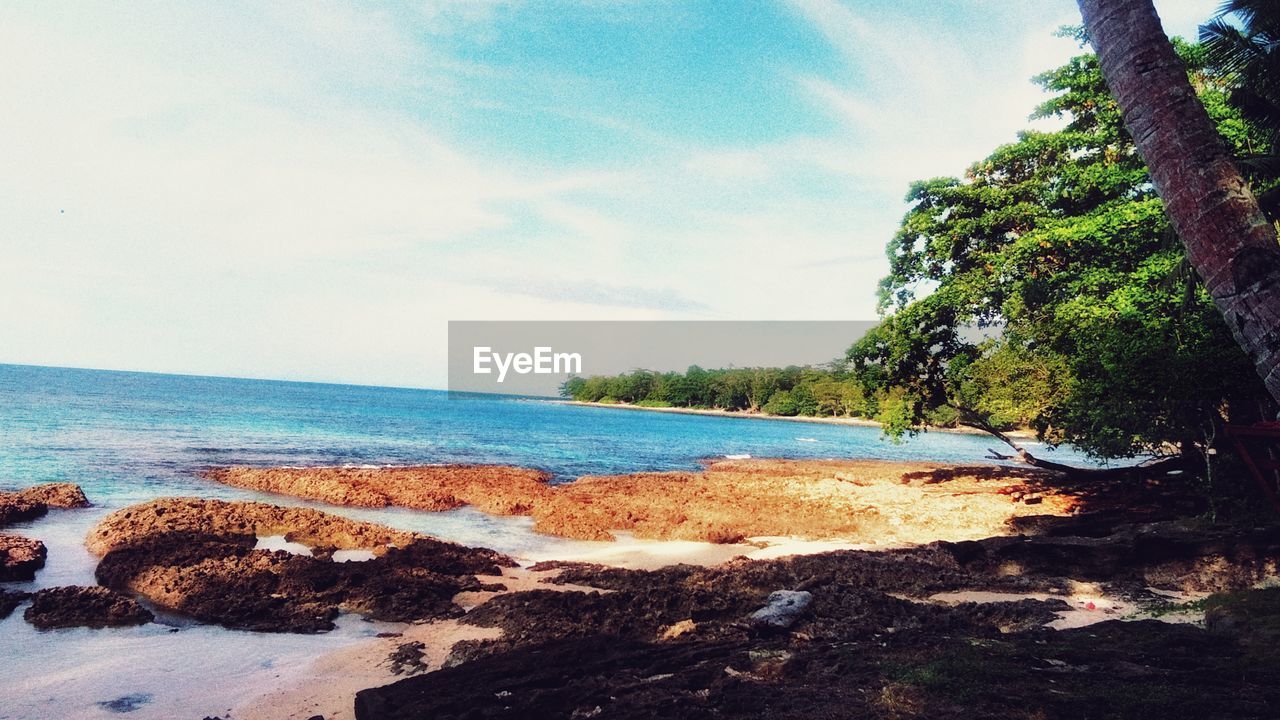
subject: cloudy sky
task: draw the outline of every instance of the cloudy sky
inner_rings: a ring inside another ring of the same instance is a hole
[[[411,3],[153,3],[7,2],[0,9],[0,257],[0,362],[437,387],[445,383],[445,321],[472,319],[864,319],[874,317],[874,288],[911,179],[956,174],[1022,129],[1040,94],[1028,78],[1079,51],[1053,29],[1079,20],[1073,0],[421,0]],[[1217,5],[1216,0],[1158,0],[1168,31],[1189,36]]]

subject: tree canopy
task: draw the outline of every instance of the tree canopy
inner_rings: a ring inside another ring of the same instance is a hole
[[[1069,442],[1097,456],[1165,455],[1205,448],[1224,420],[1258,416],[1269,401],[1265,390],[1188,263],[1093,55],[1083,54],[1035,79],[1051,95],[1031,117],[1062,119],[1059,131],[1028,131],[969,168],[964,178],[937,178],[913,183],[907,198],[911,206],[888,249],[891,270],[879,288],[883,323],[848,350],[848,358],[857,374],[875,386],[901,389],[903,407],[889,433],[917,431],[938,408],[953,407],[962,422],[989,430],[1017,417],[1051,443]],[[1263,131],[1230,102],[1231,90],[1223,78],[1209,73],[1203,47],[1178,43],[1198,93],[1231,149],[1240,153],[1263,141]]]
[[[707,370],[695,365],[683,373],[641,370],[617,375],[570,379],[561,387],[562,395],[583,402],[623,403],[652,407],[714,408],[729,411],[758,412],[786,416],[875,417],[878,407],[876,399],[865,396],[863,384],[839,368],[792,367],[780,368],[735,368]]]
[[[1255,134],[1243,134],[1240,140],[1242,151],[1238,156],[1245,171],[1253,173],[1251,179],[1261,207],[1273,221],[1280,219],[1280,192],[1275,179],[1280,176],[1280,5],[1270,0],[1227,0],[1214,18],[1200,28],[1200,39],[1207,67],[1223,83],[1230,104],[1239,110],[1241,117],[1258,130]]]

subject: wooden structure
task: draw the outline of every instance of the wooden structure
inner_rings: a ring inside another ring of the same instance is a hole
[[[1226,434],[1231,440],[1239,456],[1273,508],[1280,513],[1280,498],[1277,493],[1280,485],[1280,421],[1268,421],[1250,425],[1226,426]]]

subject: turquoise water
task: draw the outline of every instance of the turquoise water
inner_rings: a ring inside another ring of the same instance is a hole
[[[954,462],[979,461],[993,442],[982,436],[932,433],[898,446],[882,439],[877,429],[837,425],[683,415],[584,407],[514,398],[450,397],[439,391],[313,384],[0,365],[0,490],[59,480],[81,484],[94,508],[51,512],[48,517],[6,529],[40,538],[49,548],[48,564],[31,583],[9,585],[28,590],[67,584],[93,584],[94,559],[83,547],[84,534],[110,510],[163,495],[194,495],[308,505],[532,559],[581,555],[587,543],[536,535],[528,518],[496,518],[466,508],[441,514],[389,509],[335,508],[218,485],[199,478],[201,468],[221,464],[296,465],[328,464],[501,463],[542,468],[564,482],[581,475],[696,468],[701,459],[737,455],[761,457],[922,459]],[[264,635],[196,625],[163,615],[158,623],[132,629],[37,631],[21,619],[22,608],[0,623],[0,718],[109,718],[128,708],[128,718],[216,717],[304,670],[312,658],[391,628],[344,616],[337,631],[319,636]],[[1079,459],[1064,449],[1056,458]]]
[[[202,467],[225,464],[279,465],[453,463],[504,463],[545,469],[564,481],[581,475],[696,468],[699,459],[748,454],[757,457],[842,457],[979,461],[996,442],[988,437],[934,432],[897,446],[883,439],[875,428],[617,410],[499,397],[455,396],[439,391],[0,365],[0,487],[55,481],[78,482],[99,503],[210,490],[195,474]],[[1054,456],[1071,460],[1073,454],[1061,449]]]

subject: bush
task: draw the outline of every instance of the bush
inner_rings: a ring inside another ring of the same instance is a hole
[[[762,408],[763,412],[774,415],[787,416],[794,416],[798,414],[800,409],[797,400],[791,391],[782,390],[777,392],[772,395]]]

